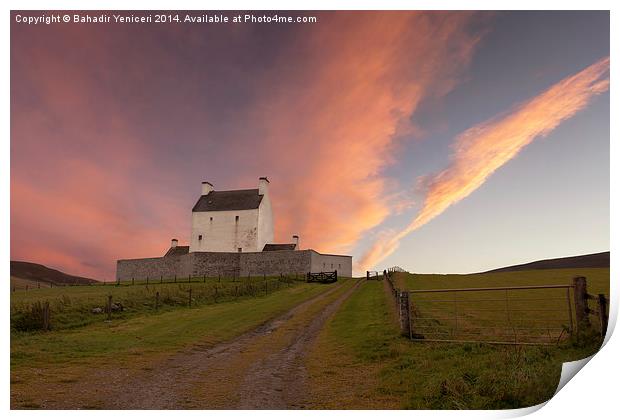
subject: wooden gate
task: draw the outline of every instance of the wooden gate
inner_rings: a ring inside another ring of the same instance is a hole
[[[307,272],[307,282],[331,283],[338,281],[337,270],[332,272],[321,272],[315,273]]]

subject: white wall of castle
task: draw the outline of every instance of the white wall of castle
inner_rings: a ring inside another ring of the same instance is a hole
[[[258,219],[258,234],[257,251],[262,251],[265,244],[274,242],[274,227],[271,203],[268,190],[266,190],[259,206]]]
[[[258,245],[258,230],[259,208],[250,210],[197,212],[192,212],[192,234],[190,244],[190,252],[238,252],[239,248],[244,252],[259,252]]]

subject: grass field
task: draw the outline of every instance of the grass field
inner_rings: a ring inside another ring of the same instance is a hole
[[[413,324],[414,332],[439,341],[445,339],[476,340],[482,338],[495,341],[508,341],[554,343],[561,339],[565,339],[576,324],[572,301],[574,297],[571,288],[548,288],[546,289],[498,290],[467,292],[462,291],[448,292],[410,293],[410,299],[414,315]],[[418,291],[425,289],[455,289],[479,287],[570,285],[574,276],[586,276],[589,295],[605,294],[609,298],[609,269],[573,269],[541,270],[465,275],[427,275],[395,273],[395,282],[400,289]],[[591,324],[598,328],[599,322],[595,315],[591,315]],[[590,301],[590,308],[597,309],[596,301]]]
[[[196,344],[211,346],[237,336],[258,326],[267,320],[284,313],[296,305],[340,284],[327,285],[295,282],[291,286],[269,293],[232,301],[196,305],[190,309],[186,307],[173,307],[159,313],[147,310],[127,318],[115,318],[110,322],[105,322],[103,317],[84,326],[43,332],[11,332],[11,397],[18,407],[36,408],[38,398],[63,398],[64,384],[74,383],[94,369],[138,369],[156,360],[162,360],[172,353]],[[63,294],[72,293],[71,299],[77,302],[79,296],[87,302],[106,292],[93,290],[99,288],[85,286],[66,289]],[[47,289],[51,293],[59,293],[59,289]],[[21,301],[37,298],[21,296]],[[131,285],[124,293],[131,294]],[[48,299],[54,295],[45,295]]]
[[[34,280],[26,279],[14,276],[10,276],[10,284],[11,290],[28,290],[40,288],[49,288],[50,284],[46,282],[42,282]]]
[[[424,409],[496,409],[525,407],[538,404],[549,399],[557,388],[563,362],[581,359],[596,352],[600,342],[564,342],[556,346],[518,346],[412,342],[400,336],[391,297],[382,282],[370,281],[364,283],[334,317],[324,330],[307,364],[311,379],[311,389],[317,408],[401,408]],[[575,273],[587,276],[593,292],[604,292],[609,290],[609,269],[594,269],[590,270],[549,270],[525,273],[503,273],[461,276],[404,275],[400,279],[408,287],[429,288],[479,287],[519,284],[536,284],[543,281],[560,283],[569,281]]]
[[[36,303],[49,302],[52,315],[51,324],[54,330],[79,327],[102,321],[107,316],[103,313],[97,314],[92,313],[93,308],[105,309],[110,294],[114,303],[119,302],[123,307],[123,311],[113,313],[114,318],[127,319],[139,315],[172,310],[189,306],[189,290],[192,290],[192,305],[202,305],[254,297],[271,293],[290,286],[295,282],[291,279],[276,277],[258,278],[224,279],[197,279],[191,283],[163,283],[155,282],[132,285],[130,281],[117,285],[70,286],[25,290],[17,290],[11,293],[11,326],[13,330],[25,331],[39,329],[42,324],[41,315],[32,309]],[[155,296],[159,292],[159,301]]]

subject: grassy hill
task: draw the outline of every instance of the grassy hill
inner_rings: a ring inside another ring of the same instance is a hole
[[[71,275],[45,266],[40,264],[22,261],[10,261],[11,277],[11,288],[22,289],[40,287],[44,287],[68,285],[86,285],[100,283],[93,279]]]
[[[610,268],[610,251],[597,253],[576,256],[548,259],[500,268],[487,271],[486,273],[505,272],[535,270],[558,269],[581,268]]]

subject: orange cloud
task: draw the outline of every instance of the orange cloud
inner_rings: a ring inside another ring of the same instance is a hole
[[[482,185],[491,174],[518,154],[521,150],[535,139],[548,134],[564,121],[570,118],[586,106],[594,96],[609,89],[609,58],[607,57],[593,64],[582,71],[559,82],[537,96],[517,106],[505,115],[499,116],[468,129],[457,137],[454,147],[454,155],[449,167],[430,178],[424,202],[420,211],[413,221],[401,231],[380,237],[358,263],[360,268],[374,266],[396,250],[401,239],[439,215],[449,207],[466,197]]]
[[[418,130],[408,121],[424,97],[442,97],[458,83],[482,34],[481,15],[467,12],[332,12],[322,13],[318,24],[285,29],[245,26],[236,29],[188,27],[157,31],[136,26],[110,32],[106,26],[47,28],[12,26],[11,143],[11,258],[43,263],[73,274],[113,279],[116,259],[162,255],[171,235],[183,240],[189,233],[190,211],[202,180],[213,180],[218,189],[254,186],[259,175],[271,177],[277,240],[289,240],[292,233],[301,235],[302,246],[325,252],[348,252],[365,231],[380,224],[390,214],[408,204],[402,196],[397,210],[389,204],[396,192],[381,171],[395,160],[399,136]]]
[[[277,74],[277,81],[271,74],[259,84],[270,87],[260,95],[262,100],[251,117],[251,127],[260,127],[265,140],[257,149],[259,164],[275,181],[272,187],[278,239],[285,240],[293,233],[301,234],[302,245],[324,252],[349,252],[365,231],[378,225],[393,211],[385,198],[392,193],[381,170],[394,161],[399,135],[414,130],[409,121],[423,97],[431,95],[442,96],[451,90],[468,64],[481,35],[468,29],[474,15],[469,13],[351,13],[330,15],[301,37],[276,65],[286,70]]]

